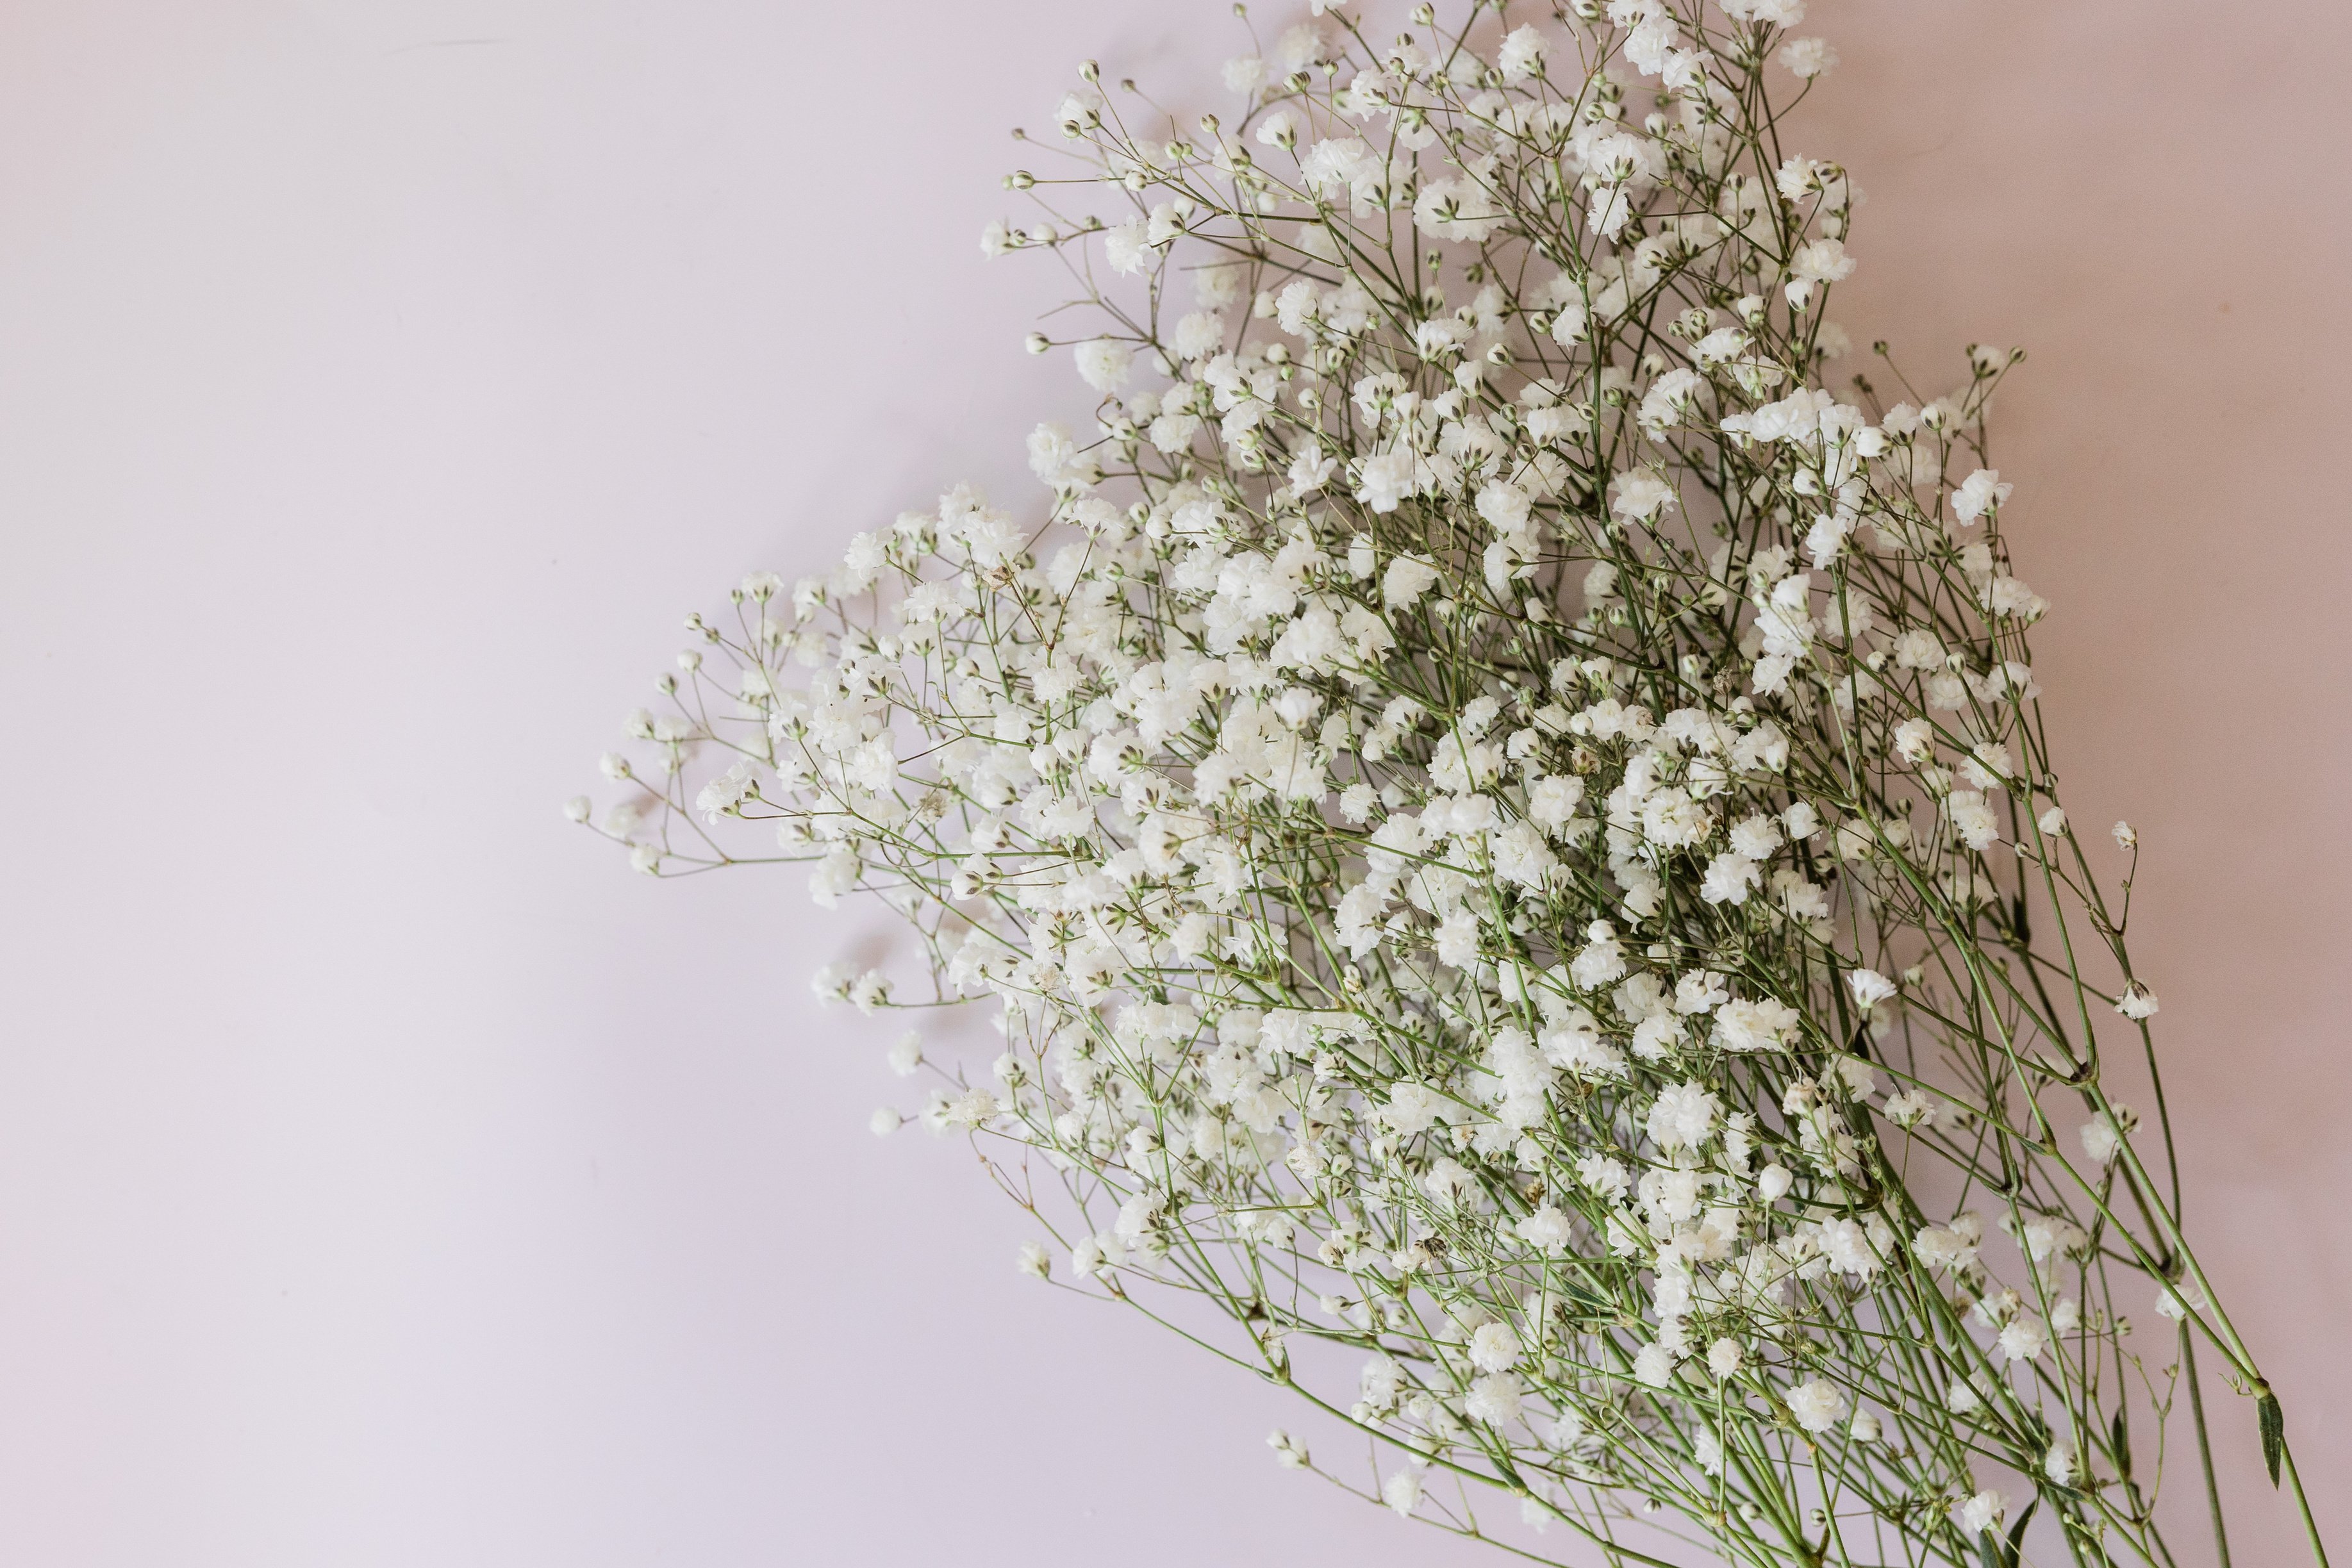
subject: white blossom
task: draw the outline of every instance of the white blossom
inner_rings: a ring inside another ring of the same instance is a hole
[[[2137,1120],[2126,1107],[2116,1104],[2094,1115],[2080,1126],[2078,1136],[2084,1154],[2095,1165],[2105,1166],[2113,1163]]]
[[[1777,60],[1795,77],[1809,79],[1822,76],[1838,64],[1839,57],[1835,49],[1824,39],[1818,37],[1803,37],[1790,40],[1776,56]]]
[[[1971,1538],[2000,1528],[2006,1515],[2007,1499],[1997,1490],[1986,1490],[1976,1492],[1953,1507],[1952,1521],[1964,1536]]]
[[[1848,1403],[1844,1393],[1832,1383],[1816,1378],[1791,1388],[1786,1396],[1791,1415],[1801,1427],[1811,1433],[1822,1434],[1833,1429],[1846,1417]]]
[[[2001,481],[1998,471],[1979,468],[1970,473],[1952,495],[1951,505],[1954,515],[1961,523],[1973,523],[1998,509],[2012,491],[2014,486]]]
[[[1081,342],[1076,349],[1076,365],[1082,379],[1097,392],[1111,393],[1124,386],[1129,379],[1133,353],[1129,344],[1107,338],[1098,338]]]

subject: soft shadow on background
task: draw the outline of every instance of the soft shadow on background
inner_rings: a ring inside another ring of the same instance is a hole
[[[866,1112],[913,1098],[879,1063],[894,1027],[815,1009],[806,974],[884,928],[811,909],[793,872],[649,884],[557,816],[683,635],[747,569],[819,570],[847,536],[967,476],[1025,501],[1019,441],[1034,419],[1084,412],[1067,365],[1019,353],[1031,312],[1058,298],[1046,264],[979,259],[1019,120],[1042,124],[1081,55],[1198,104],[1239,32],[1217,3],[860,6],[727,3],[50,0],[0,7],[0,801],[14,830],[0,913],[0,1557],[78,1565],[1025,1563],[1475,1563],[1480,1556],[1274,1469],[1261,1443],[1285,1401],[1148,1328],[1015,1276],[1023,1225],[952,1144],[869,1136]],[[2347,329],[2347,15],[2321,2],[1823,0],[1810,21],[1843,52],[1790,149],[1844,160],[1868,194],[1834,314],[1938,391],[1970,340],[2029,347],[1996,415],[2021,572],[2058,607],[2036,640],[2069,807],[2142,831],[2134,952],[2159,991],[2194,1232],[2278,1385],[2326,1525],[2352,1551],[2352,1372],[2337,1351],[2352,1270],[2346,1033],[2347,526],[2340,477]],[[2261,1463],[2246,1405],[2218,1389],[2225,1467],[2252,1498]],[[2265,1505],[2236,1521],[2240,1563],[2290,1561],[2292,1521]]]

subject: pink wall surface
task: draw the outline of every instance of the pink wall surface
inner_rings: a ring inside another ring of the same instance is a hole
[[[809,908],[792,873],[649,884],[557,816],[680,642],[679,622],[750,569],[819,570],[849,535],[964,476],[1025,497],[1019,441],[1034,419],[1084,412],[1068,368],[1018,351],[1048,272],[977,255],[1018,120],[1041,123],[1081,55],[1199,103],[1236,33],[1215,0],[815,6],[789,0],[15,0],[0,10],[0,806],[12,827],[0,912],[0,1561],[85,1568],[530,1565],[1475,1563],[1480,1555],[1276,1469],[1261,1444],[1285,1402],[1133,1321],[1038,1288],[1010,1267],[1024,1228],[954,1144],[868,1135],[869,1109],[912,1099],[878,1061],[893,1026],[816,1009],[805,976],[883,929]],[[2145,838],[2135,949],[2159,990],[2195,1232],[2282,1390],[2324,1521],[2352,1552],[2352,1371],[2341,1322],[2352,1289],[2352,1083],[2343,998],[2352,895],[2345,434],[2351,22],[2331,0],[1822,0],[1811,23],[1843,52],[1801,135],[1868,190],[1838,316],[1948,382],[1969,340],[2031,347],[1997,417],[2022,570],[2058,606],[2038,645],[2069,800],[2079,821],[2129,815]],[[2293,1561],[2293,1521],[2260,1490],[2250,1406],[2216,1388],[2242,1565]]]

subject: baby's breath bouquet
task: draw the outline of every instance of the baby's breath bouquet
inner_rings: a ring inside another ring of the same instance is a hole
[[[947,1071],[921,1121],[966,1134],[1044,1230],[1023,1267],[1167,1322],[1372,1440],[1361,1480],[1277,1432],[1276,1456],[1442,1528],[1538,1556],[1481,1510],[1488,1488],[1627,1564],[1703,1552],[1744,1564],[2179,1563],[2155,1517],[2159,1477],[2193,1469],[2228,1560],[2197,1360],[2256,1403],[2269,1472],[2302,1500],[2281,1406],[2189,1247],[2150,1032],[2158,1000],[2126,950],[2133,832],[2081,834],[2059,801],[2029,640],[2047,603],[2016,575],[1984,419],[2015,354],[1974,347],[1957,388],[1922,396],[1886,361],[1832,388],[1848,342],[1827,317],[1857,196],[1844,169],[1785,144],[1783,119],[1836,58],[1789,0],[1582,0],[1540,16],[1414,13],[1387,38],[1335,8],[1226,66],[1232,110],[1181,125],[1088,67],[1013,188],[1041,209],[982,246],[1051,255],[1071,270],[1093,324],[1055,340],[1099,400],[1092,426],[1028,435],[1038,497],[1004,508],[963,487],[855,539],[828,578],[751,577],[697,639],[605,771],[627,794],[593,821],[650,873],[802,860],[819,904],[868,891],[912,925],[928,977],[828,970],[819,987],[866,1008],[991,1002],[1005,1044],[988,1081]],[[2138,1113],[2110,1095],[2117,1062],[2147,1099]]]

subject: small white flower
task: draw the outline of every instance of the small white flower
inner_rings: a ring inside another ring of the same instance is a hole
[[[892,986],[888,977],[877,970],[868,970],[860,974],[847,989],[846,998],[861,1013],[870,1015],[887,1003]]]
[[[1123,387],[1129,378],[1134,350],[1127,343],[1106,338],[1090,340],[1077,344],[1076,350],[1076,363],[1082,379],[1098,393],[1109,394]]]
[[[1973,524],[1988,514],[1996,512],[2014,488],[2012,484],[2002,482],[1997,470],[1979,468],[1973,471],[1953,493],[1951,503],[1954,515],[1962,524]]]
[[[1105,258],[1116,273],[1126,275],[1140,273],[1155,254],[1148,243],[1145,225],[1139,219],[1104,231]]]
[[[1839,57],[1834,48],[1824,39],[1818,37],[1802,37],[1790,40],[1778,54],[1777,58],[1783,67],[1800,78],[1810,79],[1822,76],[1836,66]]]
[[[1611,512],[1628,522],[1648,522],[1663,511],[1676,508],[1679,498],[1674,486],[1653,469],[1642,468],[1617,475],[1612,483]]]
[[[1556,1207],[1547,1204],[1516,1223],[1516,1228],[1521,1239],[1530,1246],[1543,1251],[1557,1253],[1566,1249],[1573,1236],[1572,1225],[1565,1214]]]
[[[1496,1322],[1481,1325],[1472,1335],[1468,1347],[1469,1357],[1474,1365],[1486,1372],[1509,1371],[1518,1364],[1520,1348],[1517,1335],[1507,1322]]]
[[[1213,353],[1224,344],[1226,334],[1226,324],[1222,314],[1213,309],[1191,312],[1180,319],[1173,333],[1173,345],[1179,358],[1188,360],[1194,359]]]
[[[1706,1142],[1715,1126],[1722,1106],[1718,1097],[1697,1082],[1687,1082],[1663,1090],[1648,1113],[1647,1130],[1653,1142],[1663,1149],[1696,1148]]]
[[[1223,67],[1222,74],[1224,84],[1229,91],[1244,94],[1254,93],[1263,87],[1267,78],[1267,66],[1265,59],[1256,56],[1244,56],[1227,60]]]
[[[2048,1333],[2039,1321],[2030,1316],[2021,1316],[2002,1326],[1997,1337],[1996,1347],[2000,1354],[2011,1361],[2031,1361],[2037,1358],[2048,1343]]]
[[[2062,1437],[2053,1441],[2044,1458],[2043,1473],[2052,1482],[2061,1486],[2073,1486],[2080,1480],[2079,1461],[2075,1448],[2071,1440]]]
[[[917,1071],[923,1060],[922,1037],[919,1031],[908,1031],[893,1043],[887,1055],[887,1064],[894,1074],[900,1077],[910,1076]]]
[[[1815,1435],[1826,1434],[1844,1419],[1848,1407],[1846,1396],[1836,1385],[1816,1378],[1790,1389],[1787,1398],[1791,1416],[1802,1429]]]
[[[1507,36],[1496,57],[1496,65],[1507,83],[1518,83],[1542,71],[1547,44],[1540,32],[1533,26],[1522,26]]]
[[[1983,851],[1996,841],[2000,825],[1998,816],[1980,792],[1956,789],[1946,800],[1946,811],[1956,835],[1972,851]]]
[[[1392,560],[1382,580],[1382,600],[1391,610],[1411,609],[1438,580],[1439,571],[1433,563],[1421,557],[1401,556]]]
[[[2112,1163],[2121,1151],[2125,1140],[2137,1122],[2128,1107],[2114,1103],[2108,1111],[2095,1113],[2080,1127],[2078,1136],[2085,1155],[2095,1165],[2103,1166]]]
[[[1278,1428],[1271,1433],[1266,1441],[1279,1465],[1284,1469],[1297,1469],[1307,1468],[1311,1463],[1308,1448],[1285,1430]]]
[[[1832,238],[1809,240],[1801,245],[1790,265],[1790,277],[1798,282],[1838,282],[1851,276],[1856,266],[1855,259],[1848,256],[1842,242]]]
[[[1951,1517],[1962,1534],[1971,1538],[2000,1528],[2006,1513],[2007,1500],[2000,1491],[1986,1490],[1978,1492],[1954,1507]]]
[[[2185,1278],[2179,1281],[2159,1290],[2155,1307],[2160,1315],[2176,1322],[2183,1321],[2194,1312],[2205,1310],[2211,1303],[2193,1281]]]
[[[1516,1372],[1503,1371],[1475,1379],[1465,1401],[1465,1409],[1473,1418],[1489,1425],[1501,1426],[1517,1418],[1521,1412],[1523,1398],[1522,1380]]]
[[[1866,1011],[1896,994],[1897,988],[1895,983],[1874,970],[1866,967],[1849,972],[1848,982],[1858,1005]]]

